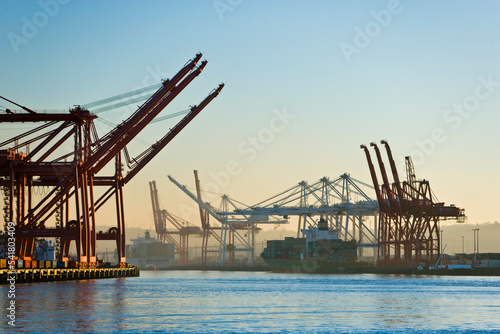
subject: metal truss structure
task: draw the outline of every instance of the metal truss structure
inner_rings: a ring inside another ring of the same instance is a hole
[[[157,238],[165,242],[173,243],[175,245],[176,253],[179,254],[179,265],[186,265],[188,261],[189,237],[191,235],[202,235],[202,231],[198,226],[194,226],[185,220],[172,214],[165,209],[161,208],[155,181],[149,182],[152,205],[155,227]],[[173,229],[167,229],[167,221],[175,228]],[[172,235],[179,235],[179,241],[175,240]]]
[[[233,214],[253,215],[262,217],[281,216],[286,220],[291,216],[298,216],[297,237],[309,226],[316,226],[317,222],[313,217],[322,216],[328,221],[329,228],[339,230],[345,240],[357,239],[361,255],[363,248],[372,248],[377,247],[377,220],[379,207],[376,201],[369,197],[366,193],[373,191],[373,187],[361,181],[354,179],[349,174],[345,173],[333,180],[325,177],[310,185],[306,181],[302,181],[290,188],[268,199],[246,208],[237,210]],[[373,218],[373,226],[367,226],[365,223],[368,218]]]
[[[222,229],[219,227],[215,227],[211,226],[209,220],[210,216],[208,212],[204,209],[202,205],[197,205],[199,206],[201,226],[202,228],[202,235],[201,258],[201,264],[205,266],[208,265],[208,252],[215,252],[208,249],[208,241],[211,236],[215,238],[219,244],[223,243],[219,235],[216,231],[220,231]],[[202,192],[199,179],[197,170],[194,170],[195,185],[197,193],[198,203],[204,202],[202,196]],[[234,256],[234,252],[230,252],[230,261],[232,256]],[[231,235],[233,231],[229,231]],[[219,252],[218,249],[216,252]]]
[[[220,231],[218,236],[219,244],[219,265],[224,265],[228,259],[228,264],[232,264],[234,260],[234,253],[239,251],[247,253],[248,263],[252,265],[255,255],[255,234],[259,231],[258,224],[282,224],[288,221],[280,219],[271,220],[267,216],[264,220],[262,216],[253,214],[241,214],[237,205],[242,203],[236,201],[225,194],[221,197],[221,201],[218,210],[210,204],[202,201],[199,196],[190,191],[186,186],[182,185],[171,176],[167,177],[179,188],[200,206],[200,213],[202,216],[202,228],[212,233],[216,230]],[[208,224],[208,220],[203,221],[204,211],[217,220],[221,226],[216,228],[212,227]],[[239,233],[239,231],[246,231],[246,238]],[[196,190],[200,189],[198,185]]]
[[[197,106],[191,107],[187,115],[154,144],[134,158],[129,157],[126,147],[180,92],[198,76],[206,65],[207,61],[198,62],[202,56],[200,52],[174,76],[163,82],[155,93],[128,118],[103,136],[98,135],[94,122],[97,116],[86,109],[78,106],[65,113],[47,113],[37,112],[17,104],[23,111],[17,112],[7,109],[0,116],[0,123],[37,123],[42,125],[0,143],[0,185],[4,194],[4,222],[14,222],[16,226],[16,258],[29,260],[32,256],[35,237],[56,238],[60,248],[59,260],[70,260],[70,243],[75,242],[77,263],[80,268],[91,268],[96,266],[96,240],[116,240],[119,265],[124,266],[126,261],[125,216],[123,202],[123,187],[207,105],[219,94],[224,85],[220,85]],[[116,225],[106,233],[96,233],[96,212],[111,198],[115,198],[116,216]],[[33,195],[34,189],[48,186],[51,190],[38,202]],[[114,162],[114,175],[102,175],[107,169],[104,168]],[[102,186],[102,195],[98,197],[94,189]],[[125,166],[122,160],[127,164],[128,172],[124,173]]]
[[[463,222],[466,218],[463,210],[453,205],[445,206],[443,202],[438,202],[433,195],[428,180],[417,180],[411,157],[405,157],[407,177],[406,181],[401,182],[396,167],[389,145],[385,140],[380,142],[385,146],[393,177],[393,183],[390,183],[380,152],[376,144],[372,142],[370,146],[374,148],[382,177],[383,184],[379,186],[378,178],[367,147],[363,145],[360,146],[365,152],[380,208],[379,231],[378,238],[379,248],[378,261],[379,265],[394,266],[403,266],[412,265],[416,263],[428,265],[433,265],[440,251],[440,242],[439,223],[440,219],[453,219]]]

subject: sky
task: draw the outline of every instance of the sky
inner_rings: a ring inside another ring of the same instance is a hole
[[[163,208],[196,224],[200,221],[194,203],[168,179],[167,174],[194,190],[193,170],[198,170],[207,200],[217,207],[222,193],[250,205],[264,200],[304,180],[313,183],[325,176],[334,179],[344,173],[371,184],[369,169],[360,145],[384,139],[391,145],[401,178],[405,177],[404,156],[412,155],[417,178],[429,180],[432,190],[440,201],[464,208],[470,224],[500,221],[500,137],[497,132],[500,121],[500,1],[281,1],[218,0],[200,1],[95,1],[63,0],[15,1],[5,0],[0,3],[2,18],[0,25],[0,95],[35,110],[66,109],[154,84],[171,77],[199,51],[208,62],[206,69],[160,115],[166,115],[181,111],[200,102],[221,82],[226,83],[223,91],[140,173],[125,187],[126,224],[133,227],[153,227],[148,181],[156,180]],[[162,137],[181,117],[150,125],[130,147],[139,152]],[[117,124],[133,112],[135,108],[123,108],[98,115],[103,119]],[[29,124],[0,124],[2,141],[16,132],[28,128]],[[102,213],[104,225],[113,219],[113,206]],[[0,101],[0,109],[16,108],[4,101]],[[97,119],[99,129],[106,130],[105,124]]]

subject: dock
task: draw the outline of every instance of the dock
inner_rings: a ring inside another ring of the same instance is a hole
[[[139,277],[140,271],[138,267],[129,267],[127,268],[100,268],[88,269],[66,268],[45,268],[47,269],[37,268],[13,269],[14,270],[4,269],[0,269],[0,284],[9,284],[14,281],[16,283],[29,283],[48,282],[73,280],[96,279],[127,277]]]

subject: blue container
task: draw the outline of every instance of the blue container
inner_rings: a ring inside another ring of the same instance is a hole
[[[65,261],[57,261],[57,268],[67,268],[67,262]]]

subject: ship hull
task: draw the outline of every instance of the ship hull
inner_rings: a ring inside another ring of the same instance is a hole
[[[315,273],[358,273],[363,264],[357,261],[357,245],[355,241],[351,241],[345,242],[338,238],[332,239],[324,239],[309,241],[309,238],[296,238],[288,237],[283,240],[269,240],[266,247],[261,255],[263,259],[270,267],[274,272],[292,272]]]
[[[163,270],[167,269],[173,265],[174,260],[172,257],[171,259],[165,258],[158,259],[150,258],[133,258],[127,257],[127,261],[130,265],[135,266],[141,269],[146,269],[146,265],[151,265],[155,267],[157,271],[158,270]]]
[[[450,276],[500,276],[500,268],[483,268],[461,269],[447,269],[445,268],[439,269],[408,267],[383,267],[362,263],[331,263],[312,260],[274,259],[265,258],[263,259],[269,266],[273,272],[282,273],[297,273],[320,274],[371,274],[394,275],[427,275]]]
[[[357,263],[345,263],[339,262],[335,263],[313,260],[278,259],[267,258],[263,258],[264,260],[269,266],[273,272],[288,273],[347,273],[363,273],[367,268],[363,264]]]
[[[148,267],[154,266],[158,270],[167,269],[173,265],[175,256],[175,244],[164,243],[160,240],[151,238],[148,230],[143,238],[139,237],[136,239],[131,239],[133,245],[127,245],[126,255],[127,253],[127,262],[132,265],[144,270]]]

